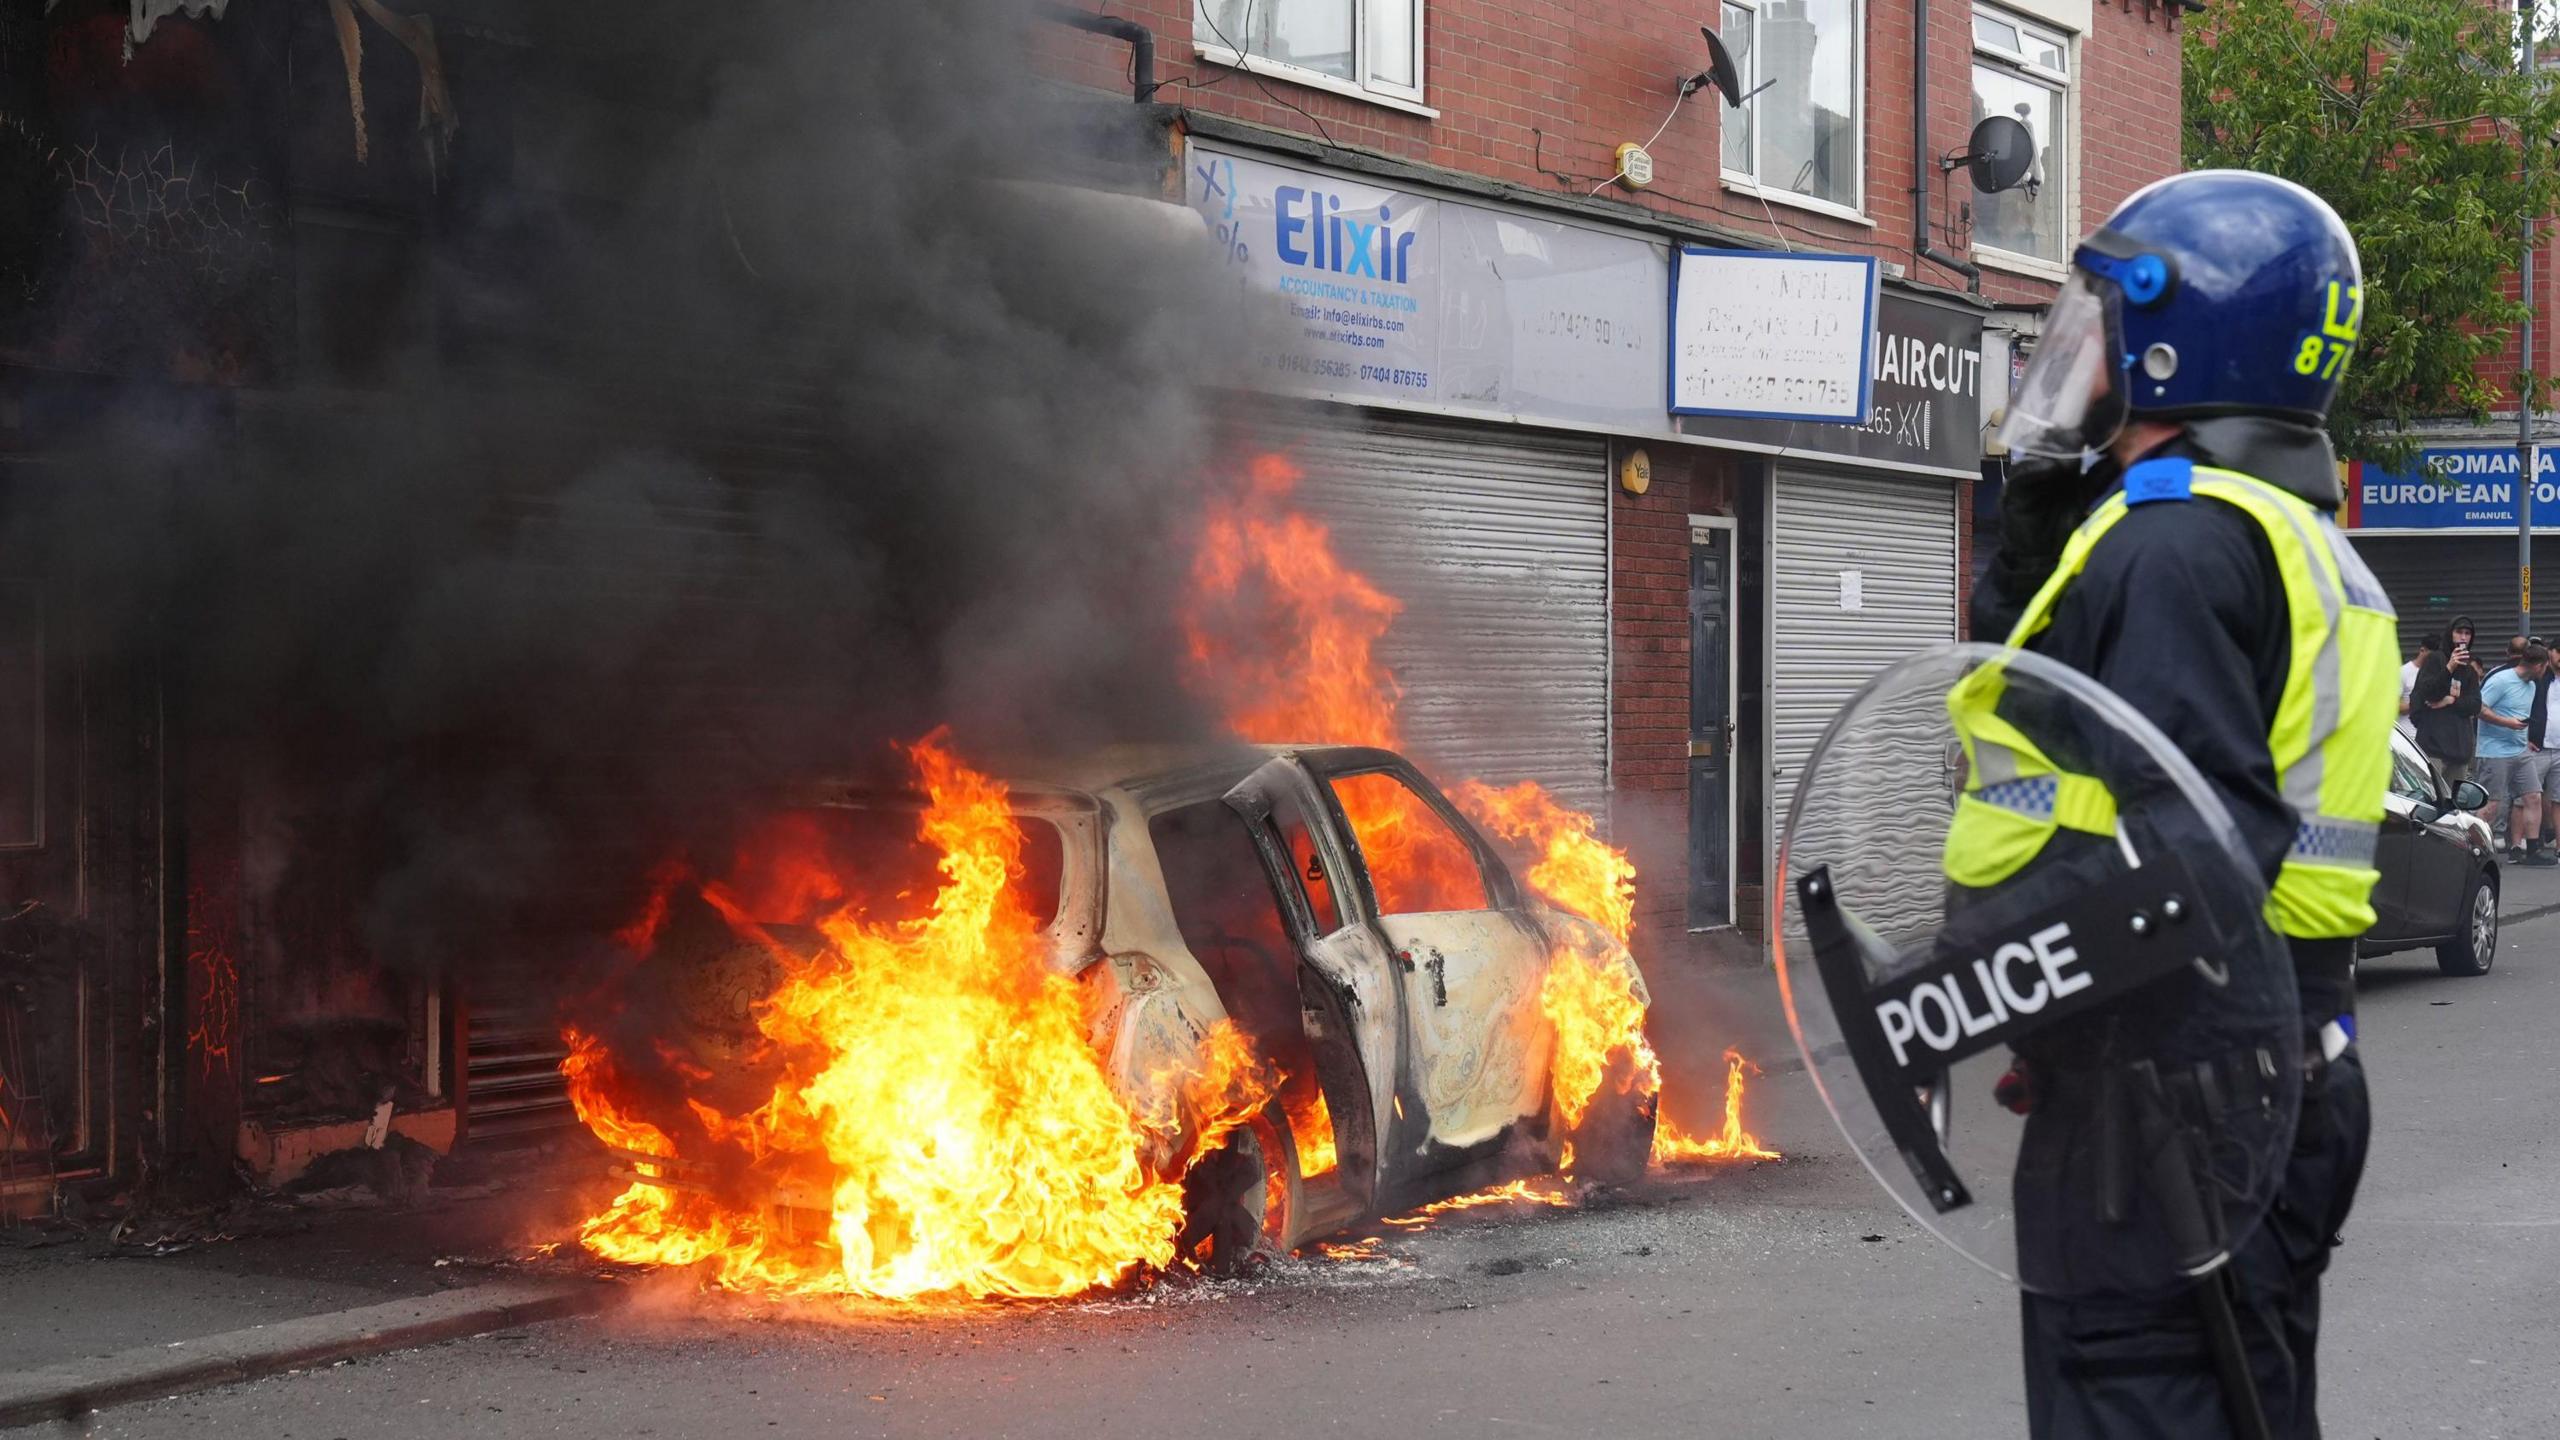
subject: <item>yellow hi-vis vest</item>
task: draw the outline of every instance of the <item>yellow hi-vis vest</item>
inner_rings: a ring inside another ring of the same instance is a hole
[[[2372,861],[2389,777],[2397,661],[2394,611],[2386,595],[2330,518],[2298,498],[2245,474],[2157,459],[2130,468],[2123,486],[2081,524],[2007,640],[2021,648],[2049,624],[2057,604],[2104,536],[2137,504],[2202,497],[2234,506],[2260,524],[2276,558],[2290,617],[2290,664],[2268,741],[2283,799],[2297,814],[2298,827],[2264,911],[2275,931],[2297,938],[2353,938],[2375,923],[2369,895],[2378,875]],[[1944,872],[1955,884],[1980,888],[2005,881],[2036,856],[2060,828],[2113,837],[2116,800],[2097,777],[2064,771],[1996,711],[2006,685],[2003,665],[1979,667],[1949,692],[1948,708],[1970,764],[1944,849]]]

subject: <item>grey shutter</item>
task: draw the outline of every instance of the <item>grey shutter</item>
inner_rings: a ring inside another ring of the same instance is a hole
[[[1778,472],[1772,497],[1773,827],[1780,837],[1806,762],[1833,718],[1862,684],[1898,660],[1956,637],[1957,535],[1953,486],[1946,482]],[[1951,733],[1939,698],[1918,695],[1899,714],[1862,725],[1827,769],[1789,868],[1799,871],[1807,855],[1852,871],[1840,875],[1844,895],[1876,929],[1897,940],[1936,920],[1942,884],[1939,851],[1950,803],[1944,745]],[[1862,593],[1860,609],[1843,609],[1843,572],[1857,572]],[[1908,827],[1882,823],[1897,814],[1915,817]],[[1853,826],[1861,839],[1842,838]]]
[[[2384,588],[2397,613],[2402,659],[2413,655],[2418,635],[2448,627],[2456,615],[2469,615],[2476,625],[2475,649],[2483,655],[2501,656],[2519,618],[2515,535],[2507,533],[2457,536],[2349,536],[2350,541]],[[2560,553],[2560,538],[2536,535],[2537,556],[2547,545]],[[2560,604],[2537,601],[2538,617],[2560,611]],[[2537,619],[2537,629],[2547,635],[2552,627],[2547,619]]]
[[[1339,412],[1281,442],[1306,470],[1302,491],[1311,509],[1332,526],[1339,554],[1406,605],[1384,649],[1401,682],[1405,749],[1444,783],[1466,775],[1497,783],[1533,778],[1568,802],[1600,813],[1608,785],[1608,460],[1605,440],[1491,426]]]

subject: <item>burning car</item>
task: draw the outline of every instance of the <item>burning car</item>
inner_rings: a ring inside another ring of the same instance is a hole
[[[1627,1046],[1571,1064],[1572,1036],[1549,1015],[1563,968],[1643,1012],[1643,985],[1625,948],[1593,922],[1538,902],[1462,810],[1399,754],[1372,747],[1233,746],[1107,750],[1066,765],[1004,767],[1003,804],[1021,839],[1006,885],[1034,928],[1046,971],[1075,982],[1088,1046],[1138,1127],[1141,1168],[1180,1185],[1178,1256],[1215,1263],[1292,1247],[1365,1218],[1441,1198],[1505,1175],[1570,1167],[1576,1175],[1620,1181],[1642,1171],[1654,1142],[1656,1076]],[[781,818],[794,857],[753,884],[713,892],[734,939],[696,952],[674,981],[683,1022],[673,1062],[693,1080],[697,1115],[740,1117],[768,1090],[775,1008],[794,958],[826,946],[824,911],[842,904],[840,877],[860,876],[878,904],[907,906],[947,868],[946,849],[927,843],[923,797],[838,785],[811,790]],[[844,1239],[843,1178],[806,1149],[766,1185],[783,1228]],[[710,1182],[663,1134],[619,1135],[607,1113],[588,1121],[623,1150],[647,1188],[678,1191]],[[1205,1087],[1203,1056],[1224,1045],[1260,1076],[1239,1086],[1233,1055]],[[662,1234],[654,1215],[623,1228]],[[710,1120],[715,1135],[746,1122]]]

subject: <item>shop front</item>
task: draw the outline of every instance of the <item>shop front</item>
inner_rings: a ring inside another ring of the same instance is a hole
[[[1401,741],[1441,774],[1535,780],[1570,802],[1605,814],[1612,793],[1612,450],[1670,436],[1662,401],[1667,250],[1657,239],[1435,189],[1418,180],[1359,173],[1194,134],[1186,155],[1187,193],[1266,325],[1244,327],[1262,394],[1240,401],[1229,422],[1251,447],[1283,453],[1304,473],[1298,492],[1329,526],[1342,557],[1403,604],[1384,654],[1402,684]]]
[[[2516,630],[2522,595],[2517,523],[2517,453],[2512,444],[2447,444],[2424,447],[2409,465],[2395,470],[2360,461],[2345,465],[2345,502],[2338,520],[2395,605],[2404,654],[2413,651],[2418,635],[2445,627],[2456,615],[2472,618],[2484,645],[2495,647]],[[2540,451],[2534,501],[2536,547],[2560,556],[2560,503],[2560,457],[2547,448]]]
[[[1982,313],[1965,304],[1887,289],[1876,295],[1861,364],[1868,388],[1862,415],[1854,419],[1696,414],[1682,416],[1683,431],[1752,452],[1759,481],[1743,487],[1740,535],[1746,570],[1767,575],[1766,587],[1745,587],[1740,608],[1743,704],[1758,708],[1769,739],[1763,770],[1741,776],[1745,812],[1766,815],[1766,829],[1738,837],[1743,874],[1774,884],[1777,846],[1804,769],[1832,718],[1868,680],[1898,660],[1959,636],[1965,525],[1982,456]],[[1928,764],[1862,778],[1864,800],[1882,810],[1944,806],[1948,779],[1943,767]],[[1878,857],[1900,874],[1935,875],[1935,856]],[[1766,922],[1746,914],[1744,928],[1760,934]]]

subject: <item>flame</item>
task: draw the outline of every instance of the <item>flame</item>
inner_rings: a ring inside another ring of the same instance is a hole
[[[1403,606],[1335,557],[1327,527],[1287,506],[1301,473],[1283,457],[1265,454],[1251,462],[1248,488],[1237,501],[1211,509],[1193,565],[1194,590],[1200,602],[1184,619],[1194,681],[1206,696],[1219,704],[1231,729],[1248,739],[1270,743],[1309,742],[1393,746],[1401,690],[1374,652]]]
[[[1384,1223],[1406,1229],[1425,1228],[1442,1215],[1491,1206],[1519,1203],[1535,1206],[1566,1208],[1574,1204],[1572,1193],[1551,1183],[1533,1179],[1521,1179],[1425,1205],[1405,1215],[1387,1218]]]
[[[1401,687],[1377,651],[1403,606],[1337,557],[1327,527],[1290,507],[1301,472],[1282,456],[1255,458],[1242,495],[1211,510],[1192,569],[1198,604],[1184,617],[1193,683],[1246,741],[1399,746]],[[1539,999],[1556,1039],[1552,1073],[1556,1107],[1569,1128],[1578,1124],[1614,1073],[1621,1093],[1659,1092],[1660,1062],[1645,1033],[1646,1007],[1630,969],[1583,935],[1560,934]],[[1623,952],[1633,933],[1637,874],[1627,854],[1601,838],[1594,818],[1564,805],[1531,780],[1500,788],[1469,778],[1448,790],[1451,799],[1479,828],[1528,857],[1523,880],[1552,906],[1588,919]],[[1471,858],[1421,801],[1387,775],[1349,776],[1334,787],[1388,914],[1472,908],[1484,903]],[[1729,1067],[1724,1132],[1707,1140],[1686,1136],[1664,1117],[1655,1125],[1655,1160],[1775,1156],[1740,1126],[1741,1070]],[[1293,1111],[1302,1153],[1313,1152]]]
[[[1339,1165],[1332,1117],[1320,1088],[1309,1087],[1306,1099],[1289,1105],[1287,1115],[1302,1177],[1312,1178],[1332,1172]]]
[[[767,945],[782,979],[751,1011],[766,1056],[781,1068],[768,1099],[742,1110],[692,1088],[709,1075],[699,1067],[662,1067],[691,1094],[634,1114],[631,1077],[595,1036],[573,1029],[563,1070],[581,1120],[633,1160],[641,1179],[582,1227],[581,1242],[607,1260],[712,1267],[721,1284],[764,1291],[896,1299],[1068,1296],[1172,1260],[1183,1211],[1180,1169],[1258,1113],[1275,1088],[1242,1034],[1222,1021],[1153,1093],[1181,1096],[1144,1115],[1115,1090],[1090,1038],[1082,991],[1047,966],[1039,926],[1007,882],[1019,871],[1022,837],[1002,785],[963,766],[935,735],[910,750],[926,799],[919,831],[937,860],[942,883],[918,913],[882,919],[785,827],[773,836],[790,862],[744,876],[747,893],[708,883],[699,892],[746,939]],[[828,905],[813,956],[782,945],[745,916],[794,899]],[[1182,1111],[1197,1121],[1188,1147],[1173,1146]],[[1149,1166],[1145,1156],[1178,1148],[1173,1167]]]
[[[1728,1048],[1723,1054],[1728,1068],[1722,1127],[1717,1134],[1707,1137],[1689,1137],[1665,1121],[1657,1126],[1654,1158],[1664,1162],[1741,1159],[1779,1159],[1779,1152],[1764,1145],[1744,1128],[1741,1114],[1744,1089],[1743,1071],[1750,1065],[1736,1049]]]

